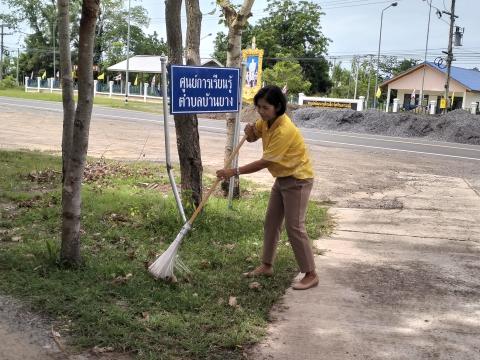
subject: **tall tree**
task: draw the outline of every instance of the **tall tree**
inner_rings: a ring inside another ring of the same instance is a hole
[[[270,85],[276,85],[282,88],[282,87],[286,85],[289,92],[293,94],[306,93],[309,89],[311,85],[309,81],[304,79],[304,78],[300,64],[296,61],[279,61],[271,68],[265,69],[263,76],[263,80]]]
[[[88,146],[89,130],[93,104],[93,54],[96,22],[99,10],[99,0],[83,0],[79,31],[79,46],[78,85],[78,101],[73,122],[73,129],[70,138],[64,141],[71,141],[70,153],[67,154],[66,169],[62,191],[62,238],[60,259],[63,264],[71,266],[77,266],[81,263],[80,246],[81,193],[84,169]],[[62,63],[62,71],[68,71],[68,59],[66,65]],[[61,49],[61,54],[66,51],[65,45]],[[69,132],[64,132],[64,136],[70,136]],[[64,15],[61,21],[65,21],[66,16]],[[62,22],[62,29],[67,28]],[[72,122],[70,117],[66,122]],[[69,0],[59,0],[68,2]],[[62,58],[66,57],[65,53]]]
[[[65,179],[67,163],[71,149],[73,137],[73,123],[75,112],[74,87],[72,72],[72,66],[70,44],[70,19],[69,15],[70,5],[70,0],[58,0],[57,6],[58,8],[58,23],[60,62],[60,68],[62,87],[63,117],[62,152],[62,184]]]
[[[252,16],[251,11],[254,1],[255,0],[243,0],[243,4],[237,11],[235,6],[228,0],[217,0],[217,4],[221,7],[224,16],[225,22],[228,27],[228,32],[227,41],[228,39],[226,65],[228,67],[240,68],[242,60],[241,48],[242,42],[242,33],[247,24],[248,18]],[[233,142],[235,125],[236,113],[227,113],[226,118],[226,124],[227,134],[224,155],[225,162],[229,157],[233,150],[232,146]],[[239,185],[238,176],[235,176],[234,196],[238,198],[239,192]],[[229,181],[222,181],[222,188],[225,194],[227,193],[229,186]]]
[[[182,196],[187,203],[198,206],[201,201],[202,195],[202,177],[203,169],[201,159],[198,128],[198,120],[196,115],[188,115],[174,115],[174,119],[177,139],[177,148],[179,156],[181,172]],[[167,37],[170,64],[182,64],[183,57],[183,53],[181,25],[181,13],[182,1],[176,0],[165,0],[165,10]],[[199,7],[198,0],[186,0],[187,28],[187,33],[186,52],[188,65],[198,65],[200,61],[199,54],[200,32],[201,20],[202,16]]]
[[[331,85],[328,74],[329,66],[324,56],[327,50],[329,39],[324,36],[321,30],[321,6],[317,3],[306,1],[282,0],[268,0],[266,11],[269,12],[267,16],[259,20],[255,26],[246,29],[243,35],[243,42],[245,46],[251,43],[252,36],[256,36],[256,44],[258,48],[264,49],[264,67],[270,68],[279,60],[293,60],[298,59],[305,77],[311,84],[310,93],[325,92]],[[221,35],[216,37],[216,50],[222,50],[224,40]]]

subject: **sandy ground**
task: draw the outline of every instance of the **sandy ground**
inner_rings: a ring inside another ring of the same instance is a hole
[[[319,287],[305,292],[287,291],[285,297],[272,311],[268,335],[263,342],[248,351],[248,357],[256,359],[480,359],[480,267],[477,262],[480,251],[480,165],[478,161],[459,161],[416,155],[312,146],[311,151],[315,166],[316,177],[313,198],[333,202],[332,212],[339,226],[330,238],[315,240],[316,246],[325,252],[316,259],[321,281]],[[138,123],[98,118],[92,122],[89,155],[120,159],[164,161],[162,127],[149,123]],[[37,320],[34,314],[26,314],[15,303],[5,306],[11,300],[0,297],[0,359],[49,359],[65,355],[54,346],[48,324]],[[0,107],[0,146],[4,149],[35,149],[60,152],[61,114],[7,109]],[[201,136],[202,158],[206,172],[222,165],[223,143],[216,134]],[[240,164],[257,158],[261,155],[261,144],[247,144],[241,151]],[[273,182],[267,171],[249,177],[267,187]],[[21,314],[24,326],[19,327],[14,314]],[[172,155],[177,153],[172,145]]]

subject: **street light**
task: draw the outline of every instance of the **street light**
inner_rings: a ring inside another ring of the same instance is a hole
[[[210,36],[212,36],[212,33],[209,33],[204,36],[200,38],[200,41]]]
[[[391,7],[396,7],[398,4],[398,2],[393,2],[388,6],[383,9],[381,13],[381,20],[380,27],[379,42],[378,46],[377,65],[376,74],[375,85],[374,106],[376,110],[377,102],[378,83],[379,73],[380,51],[381,45],[382,34],[383,20],[383,15],[384,11]]]
[[[130,5],[131,1],[129,0],[128,3],[128,16],[127,37],[127,49],[126,70],[126,79],[125,98],[125,103],[128,103],[129,82],[129,68],[130,38]]]
[[[424,85],[426,69],[427,56],[428,48],[429,36],[430,24],[431,16],[432,4],[432,0],[424,0],[422,1],[427,1],[429,4],[429,13],[427,27],[427,32],[425,50],[424,58],[424,62],[422,78],[422,83],[420,93],[420,105],[423,109],[423,97]]]
[[[52,33],[53,51],[53,81],[55,85],[56,75],[56,61],[55,50],[56,52],[55,45],[55,19],[52,23]]]

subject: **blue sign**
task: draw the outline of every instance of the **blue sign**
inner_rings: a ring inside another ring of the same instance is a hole
[[[171,65],[170,70],[171,79],[170,84],[170,109],[172,114],[199,113],[228,112],[239,112],[239,82],[240,70],[235,68],[185,66]]]

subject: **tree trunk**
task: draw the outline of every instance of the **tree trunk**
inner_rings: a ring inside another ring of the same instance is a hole
[[[77,266],[81,263],[80,246],[81,189],[85,162],[88,148],[89,129],[93,104],[93,54],[95,27],[99,9],[99,0],[83,0],[79,34],[78,97],[78,104],[76,109],[73,130],[73,137],[71,149],[67,163],[67,169],[62,192],[63,207],[62,212],[62,241],[60,257],[63,264],[71,266]]]
[[[217,2],[221,7],[227,23],[228,25],[228,36],[227,59],[226,67],[230,67],[241,68],[242,58],[241,48],[242,32],[246,25],[248,19],[251,15],[251,9],[255,0],[244,0],[242,6],[237,13],[235,9],[229,0],[218,0]],[[226,113],[226,126],[227,134],[224,155],[225,162],[231,155],[234,136],[235,123],[237,114],[235,113]],[[236,175],[233,194],[235,198],[238,198],[240,193],[238,177]],[[223,191],[225,196],[228,194],[229,184],[229,180],[224,180],[221,185]]]
[[[72,67],[70,45],[70,41],[69,0],[58,0],[58,27],[59,39],[60,65],[60,74],[62,86],[63,114],[62,154],[62,185],[65,179],[68,158],[71,151],[71,147],[73,138],[73,125],[75,110],[74,90],[73,88]]]
[[[188,204],[198,206],[201,201],[202,195],[202,179],[203,169],[202,165],[198,129],[198,120],[196,115],[174,115],[174,119],[177,139],[177,149],[180,161],[182,198]],[[166,17],[167,39],[169,50],[169,64],[182,64],[182,53],[183,48],[182,43],[181,20],[180,21],[182,1],[176,0],[165,0],[165,11]],[[199,51],[201,18],[201,13],[199,9],[198,0],[186,0],[187,22],[187,65],[199,65]]]

